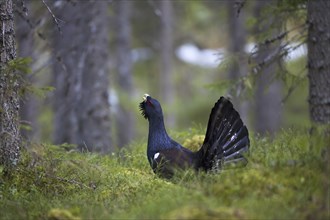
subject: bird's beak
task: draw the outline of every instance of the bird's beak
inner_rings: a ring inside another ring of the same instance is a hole
[[[146,101],[148,96],[151,96],[148,94],[144,94],[143,99],[144,103]]]

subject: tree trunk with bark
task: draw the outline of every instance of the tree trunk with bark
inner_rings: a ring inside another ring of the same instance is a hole
[[[132,112],[129,100],[131,100],[133,95],[132,63],[131,54],[131,20],[130,22],[131,15],[132,1],[128,0],[123,0],[115,3],[116,15],[116,28],[117,64],[116,62],[117,70],[117,81],[119,92],[119,104],[118,108],[116,112],[116,117],[118,144],[119,147],[122,147],[126,145],[132,140],[134,136],[135,124],[134,116]]]
[[[56,56],[57,61],[54,67],[55,93],[55,101],[54,105],[55,117],[55,144],[65,143],[76,144],[81,150],[85,150],[103,153],[112,152],[110,113],[108,94],[109,86],[108,49],[109,43],[109,35],[108,2],[104,1],[94,1],[90,0],[76,2],[58,1],[54,3],[56,16],[65,22],[62,26],[60,32],[54,26],[54,56]]]
[[[330,1],[326,0],[321,0],[319,1],[308,1],[308,22],[309,26],[308,35],[308,67],[309,89],[309,108],[311,120],[317,123],[326,124],[330,124],[330,13]]]
[[[18,92],[20,87],[18,74],[14,69],[16,68],[8,68],[8,63],[16,58],[15,43],[14,18],[13,11],[13,4],[11,0],[2,0],[0,7],[0,25],[1,29],[0,38],[0,71],[1,69],[0,78],[0,165],[3,165],[5,175],[10,175],[12,170],[18,162],[20,154],[20,144],[21,142],[19,130],[19,96]]]

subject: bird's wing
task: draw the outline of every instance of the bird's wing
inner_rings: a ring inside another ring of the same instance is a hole
[[[212,109],[208,123],[206,135],[202,146],[199,152],[200,158],[200,167],[206,170],[219,169],[223,164],[225,165],[241,163],[246,164],[247,160],[244,158],[243,153],[248,151],[249,147],[249,142],[248,131],[241,119],[238,112],[234,109],[231,102],[223,97],[221,97]]]
[[[166,178],[170,178],[174,175],[175,169],[183,169],[194,166],[194,161],[192,156],[192,152],[186,149],[182,148],[170,148],[172,149],[167,149],[161,150],[158,152],[156,152],[151,160],[151,164],[154,172]]]

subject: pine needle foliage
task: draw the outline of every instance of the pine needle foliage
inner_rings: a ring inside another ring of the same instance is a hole
[[[283,130],[274,140],[251,134],[251,149],[248,167],[241,169],[230,169],[224,170],[220,173],[207,173],[190,171],[180,172],[170,181],[161,179],[152,173],[145,155],[146,147],[146,142],[132,144],[131,149],[124,149],[117,153],[105,156],[101,156],[93,153],[80,153],[71,149],[66,145],[57,146],[46,144],[34,144],[31,148],[22,152],[22,159],[12,180],[0,180],[0,207],[1,219],[151,219],[329,219],[329,151],[328,140],[324,140],[322,130],[315,131],[311,137],[308,129]],[[203,130],[193,129],[185,133],[170,134],[189,147],[195,147],[194,140],[199,140]]]

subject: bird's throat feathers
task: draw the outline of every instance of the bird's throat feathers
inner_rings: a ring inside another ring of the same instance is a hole
[[[166,131],[164,123],[163,118],[151,118],[153,119],[149,119],[149,125],[148,144],[148,151],[157,151],[163,149],[167,149],[171,147],[171,139],[168,135]]]

